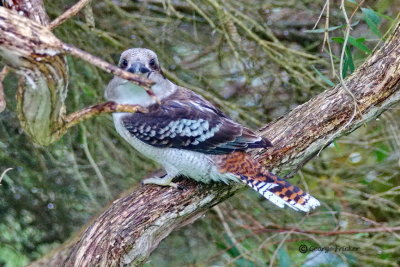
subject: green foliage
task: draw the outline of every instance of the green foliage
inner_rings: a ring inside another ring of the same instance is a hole
[[[346,24],[340,24],[342,25],[328,27],[326,28],[322,28],[310,30],[304,30],[305,33],[322,33],[329,32],[344,28],[348,25]],[[353,27],[359,24],[359,21],[355,21],[357,22],[351,24],[351,27]]]
[[[370,29],[374,34],[380,38],[382,37],[382,35],[378,27],[381,22],[381,20],[379,16],[373,9],[367,8],[361,8],[361,9],[363,13],[364,17],[363,17]]]
[[[278,251],[278,257],[279,267],[288,267],[292,266],[292,262],[290,257],[286,249],[287,248],[281,247]]]
[[[313,68],[314,70],[323,81],[328,85],[333,87],[335,85],[328,77],[323,74],[317,69],[314,66]]]

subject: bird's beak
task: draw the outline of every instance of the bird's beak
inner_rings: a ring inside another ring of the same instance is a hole
[[[126,70],[128,71],[135,74],[144,74],[148,73],[147,78],[149,78],[150,70],[145,65],[140,62],[135,62]],[[160,102],[152,90],[146,90],[147,94],[154,99],[155,99],[158,104],[160,104]]]
[[[130,67],[128,70],[130,72],[136,74],[134,73],[141,74],[139,73],[143,74],[148,73],[150,71],[145,65],[140,62],[134,62]]]

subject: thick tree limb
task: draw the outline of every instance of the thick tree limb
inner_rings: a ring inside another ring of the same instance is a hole
[[[25,131],[35,142],[45,145],[55,141],[51,133],[65,114],[64,101],[66,97],[68,80],[68,68],[65,56],[60,53],[60,42],[46,27],[49,21],[41,0],[16,0],[12,1],[3,1],[6,8],[0,6],[0,53],[6,64],[15,69],[22,77],[18,86],[17,101],[17,113],[21,124]]]
[[[374,119],[388,107],[400,99],[399,87],[400,65],[400,31],[398,24],[393,34],[381,48],[377,51],[345,81],[345,85],[353,95],[352,97],[340,84],[320,94],[304,104],[297,107],[286,116],[280,118],[261,129],[261,135],[269,137],[274,145],[273,151],[260,151],[257,156],[265,165],[280,169],[284,168],[294,172],[323,148],[336,138],[353,131],[369,120]],[[354,95],[357,102],[353,100]]]
[[[243,187],[237,186],[226,186],[219,184],[205,185],[186,180],[180,183],[186,188],[182,190],[151,185],[140,186],[130,193],[116,200],[75,239],[66,244],[52,255],[35,262],[31,266],[113,266],[129,264],[138,265],[144,262],[160,241],[174,230],[194,221],[211,207],[228,198]],[[261,134],[269,138],[276,145],[269,151],[252,151],[262,163],[278,170],[288,169],[295,171],[335,138],[351,132],[364,123],[375,118],[386,109],[400,100],[400,28],[398,25],[391,38],[351,76],[344,83],[356,98],[358,109],[355,117],[354,112],[355,104],[353,98],[339,85],[320,94],[283,117],[269,124],[261,130]],[[318,197],[318,192],[312,192],[314,196]]]

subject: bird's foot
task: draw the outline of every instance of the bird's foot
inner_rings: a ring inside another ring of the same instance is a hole
[[[163,177],[155,177],[144,179],[142,182],[142,184],[154,184],[162,186],[169,186],[173,187],[177,189],[181,189],[181,187],[177,184],[172,182],[174,176],[171,176],[167,175]]]

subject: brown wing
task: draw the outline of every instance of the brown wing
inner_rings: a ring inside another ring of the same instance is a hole
[[[134,136],[145,143],[158,147],[170,147],[191,150],[211,154],[226,154],[235,151],[242,151],[251,148],[261,148],[271,146],[271,143],[266,139],[259,137],[252,131],[233,121],[210,103],[201,97],[194,93],[185,89],[181,89],[161,102],[161,106],[157,104],[150,107],[148,113],[142,113],[128,114],[122,118],[123,123],[126,129]]]

